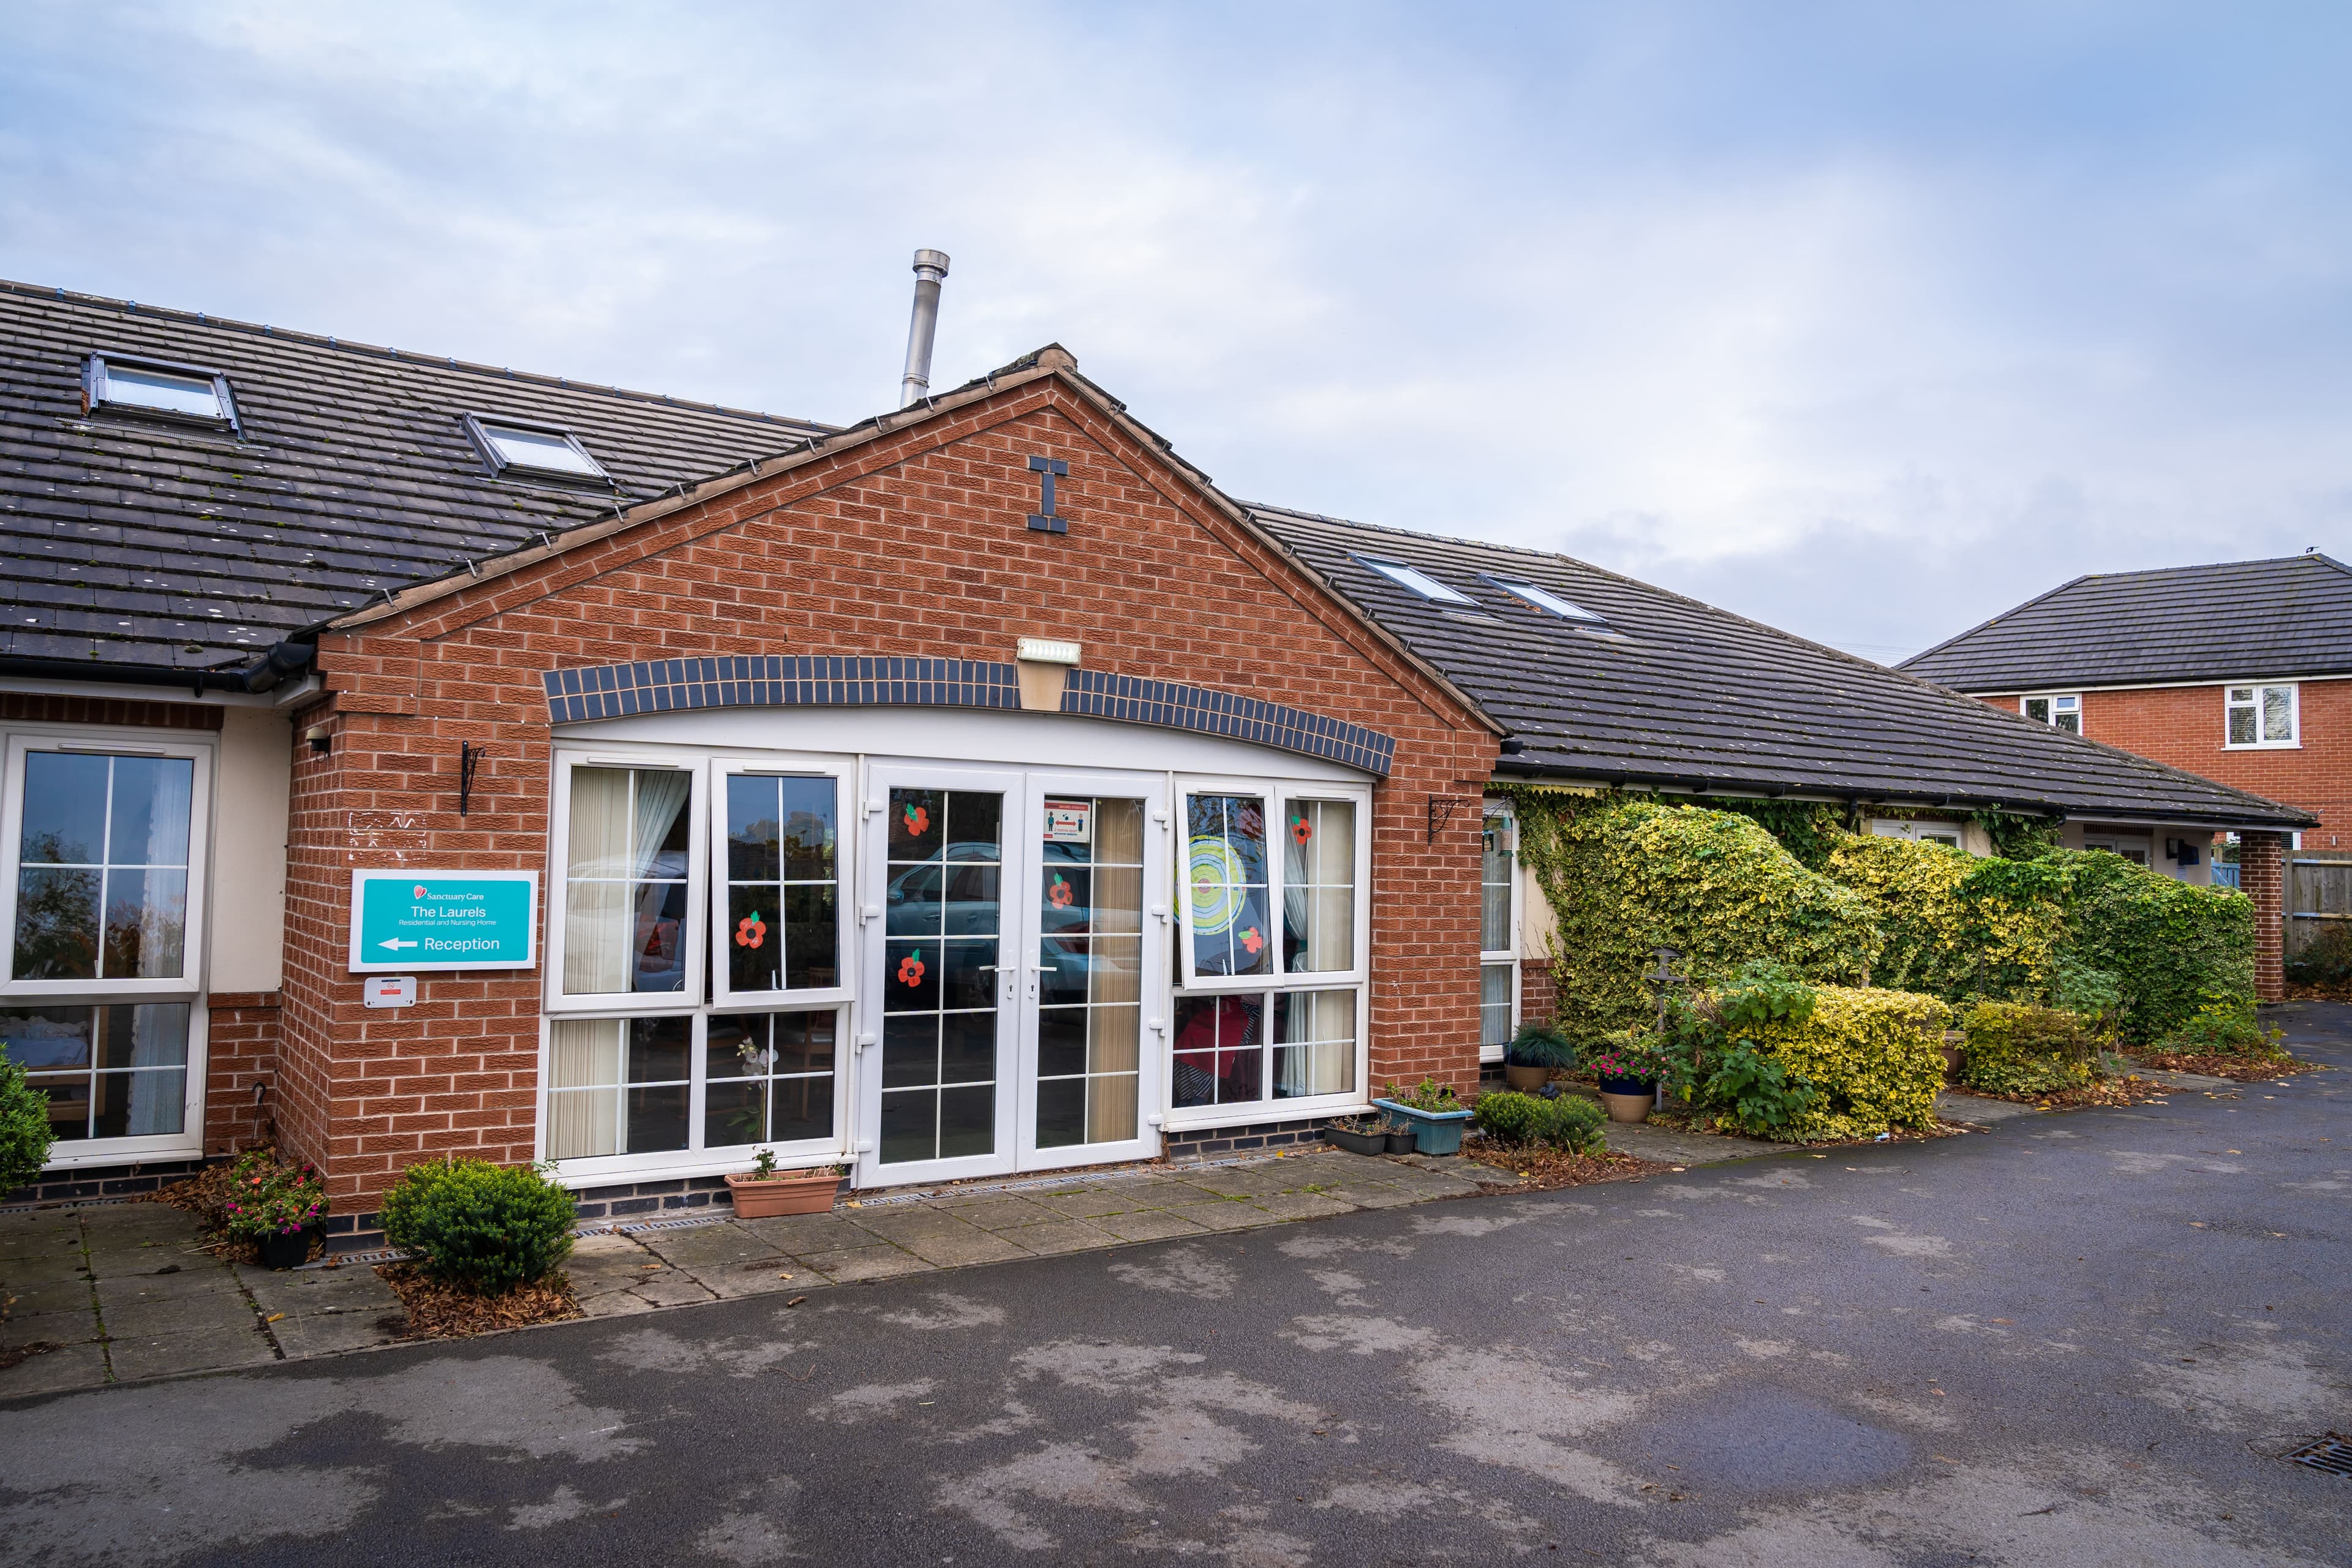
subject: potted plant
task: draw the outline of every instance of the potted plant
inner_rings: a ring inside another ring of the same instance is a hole
[[[226,1228],[232,1237],[254,1242],[262,1266],[278,1271],[305,1264],[320,1233],[329,1205],[322,1180],[310,1165],[289,1170],[266,1158],[257,1161],[249,1156],[238,1163],[236,1185],[223,1207]]]
[[[1411,1131],[1414,1151],[1426,1155],[1448,1155],[1459,1152],[1464,1129],[1472,1113],[1460,1104],[1451,1086],[1438,1084],[1433,1079],[1426,1078],[1411,1091],[1391,1086],[1388,1097],[1374,1101],[1387,1115],[1391,1129]]]
[[[1554,1070],[1574,1068],[1577,1061],[1573,1046],[1552,1025],[1532,1021],[1523,1024],[1506,1050],[1504,1058],[1505,1075],[1510,1089],[1532,1095],[1540,1091]]]
[[[1646,1121],[1654,1104],[1661,1063],[1656,1039],[1646,1031],[1628,1028],[1604,1036],[1599,1047],[1585,1057],[1583,1066],[1596,1077],[1600,1099],[1613,1122],[1637,1123]]]
[[[780,1172],[772,1149],[760,1150],[753,1173],[744,1174],[729,1173],[725,1178],[738,1218],[830,1212],[837,1196],[846,1169],[837,1164],[789,1173]]]
[[[1347,1151],[1364,1155],[1377,1155],[1388,1152],[1390,1135],[1381,1123],[1369,1117],[1336,1118],[1325,1125],[1324,1132],[1328,1141]]]

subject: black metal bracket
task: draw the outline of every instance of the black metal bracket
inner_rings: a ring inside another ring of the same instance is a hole
[[[1026,459],[1029,470],[1039,475],[1041,489],[1039,512],[1028,515],[1026,521],[1029,530],[1059,534],[1066,534],[1068,520],[1056,512],[1055,479],[1067,477],[1068,468],[1066,460],[1033,455]]]
[[[461,817],[467,816],[469,807],[470,794],[478,766],[487,752],[487,749],[474,749],[469,742],[461,742],[460,763],[460,783],[458,810]]]
[[[1439,836],[1450,823],[1450,819],[1460,803],[1459,797],[1430,795],[1427,804],[1428,843],[1434,845]]]

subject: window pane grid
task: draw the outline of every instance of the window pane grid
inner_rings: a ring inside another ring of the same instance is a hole
[[[2226,688],[2226,742],[2231,745],[2287,744],[2295,743],[2295,685],[2284,684],[2257,687]]]
[[[184,975],[194,761],[184,757],[141,757],[36,751],[25,754],[16,916],[11,970],[16,978],[36,980],[172,979]]]
[[[1046,801],[1041,847],[1039,991],[1034,1139],[1039,1149],[1129,1141],[1138,1136],[1142,1026],[1141,985],[1145,813],[1142,800],[1086,797]]]
[[[1265,797],[1241,795],[1195,795],[1187,796],[1187,876],[1194,973],[1204,975],[1252,976],[1271,973],[1274,961],[1267,918],[1269,891]]]
[[[1358,1019],[1360,1010],[1360,988],[1178,996],[1175,1003],[1171,1097],[1175,1108],[1222,1107],[1352,1092],[1357,1089]]]
[[[1291,799],[1285,808],[1284,895],[1284,970],[1290,973],[1342,973],[1354,969],[1355,805],[1347,801]]]
[[[879,1160],[886,1164],[988,1154],[995,1150],[999,949],[1001,931],[1003,795],[978,791],[892,788],[887,797]]]
[[[184,1131],[190,1003],[17,1007],[0,1016],[0,1037],[9,1059],[25,1068],[30,1086],[47,1096],[50,1130],[60,1140],[172,1135]]]
[[[682,991],[687,988],[690,810],[694,774],[685,770],[578,766],[571,770],[564,939],[563,991],[573,995]]]
[[[730,991],[736,994],[828,989],[840,984],[837,872],[837,784],[832,777],[739,774],[727,777],[728,837],[726,846],[727,917],[718,940]]]

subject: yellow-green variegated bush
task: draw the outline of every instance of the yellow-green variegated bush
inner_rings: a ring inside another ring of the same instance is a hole
[[[1906,991],[1829,985],[1818,987],[1812,1014],[1801,1023],[1775,1022],[1759,1030],[1759,1043],[1793,1077],[1803,1079],[1817,1091],[1817,1099],[1778,1136],[1789,1142],[1822,1142],[1869,1137],[1897,1128],[1927,1129],[1934,1124],[1933,1107],[1944,1076],[1943,1033],[1951,1020],[1952,1008],[1936,998]]]
[[[1661,945],[1680,951],[1682,968],[1702,985],[1720,980],[1751,961],[1777,961],[1819,982],[1860,981],[1882,945],[1874,909],[1868,898],[1801,865],[1762,826],[1744,816],[1614,796],[1590,800],[1538,795],[1521,815],[1521,850],[1559,917],[1553,970],[1559,994],[1559,1027],[1580,1044],[1654,1016],[1653,994],[1642,981]]]

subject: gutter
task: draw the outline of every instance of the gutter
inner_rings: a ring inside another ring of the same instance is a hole
[[[258,695],[275,690],[286,680],[309,671],[316,657],[316,642],[280,641],[241,668],[192,669],[184,668],[104,664],[89,661],[0,656],[0,675],[79,684],[132,685],[184,689],[199,698],[208,691]]]

